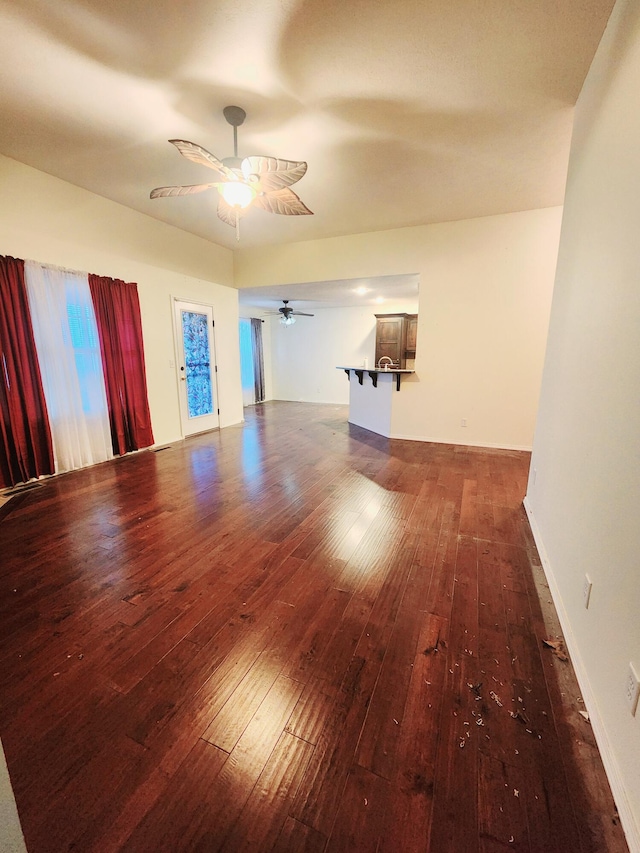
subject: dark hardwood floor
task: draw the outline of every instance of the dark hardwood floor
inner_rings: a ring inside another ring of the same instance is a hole
[[[541,640],[562,637],[522,506],[529,454],[384,439],[347,424],[345,407],[271,403],[247,411],[247,423],[52,479],[5,504],[0,521],[0,730],[29,852],[148,851],[373,851],[452,853],[627,851],[571,666]]]

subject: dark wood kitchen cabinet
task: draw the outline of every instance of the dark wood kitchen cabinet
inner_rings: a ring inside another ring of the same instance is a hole
[[[415,358],[417,326],[417,315],[404,313],[396,313],[392,314],[376,314],[376,337],[375,366],[378,366],[381,358],[387,357],[391,359],[394,366],[404,369],[406,365],[406,360]]]
[[[418,314],[411,314],[407,315],[406,328],[407,326],[406,336],[406,345],[405,352],[406,358],[415,358],[417,335]]]

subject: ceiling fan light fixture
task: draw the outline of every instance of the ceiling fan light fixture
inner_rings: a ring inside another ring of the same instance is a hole
[[[288,316],[282,315],[279,321],[282,325],[286,326],[290,326],[296,322],[295,317],[294,317],[290,315]]]
[[[256,191],[250,186],[242,181],[228,181],[223,183],[219,187],[219,192],[227,203],[232,207],[247,208],[253,201],[256,196]]]

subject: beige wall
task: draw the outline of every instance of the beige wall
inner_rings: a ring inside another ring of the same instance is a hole
[[[577,105],[549,340],[527,499],[529,513],[614,793],[631,850],[640,851],[640,709],[633,718],[624,698],[629,661],[640,671],[640,349],[640,111],[637,104],[640,81],[640,4],[631,0],[617,3]],[[582,589],[586,572],[593,584],[589,609],[583,606]]]
[[[471,220],[258,249],[239,249],[235,254],[235,282],[238,287],[366,277],[418,272],[420,279],[418,342],[415,379],[404,381],[391,430],[396,437],[529,449],[532,443],[556,261],[561,215],[560,207]],[[467,420],[467,428],[460,427],[463,418]]]
[[[0,742],[0,852],[5,853],[27,853],[16,807],[14,795],[11,786],[2,744]]]
[[[172,297],[210,304],[214,311],[221,426],[237,423],[242,420],[242,401],[240,388],[237,291],[233,287],[233,257],[230,251],[193,236],[9,159],[0,155],[0,253],[137,282],[141,306],[150,407],[155,438],[158,444],[180,439],[181,435],[175,367],[169,365],[174,358]]]

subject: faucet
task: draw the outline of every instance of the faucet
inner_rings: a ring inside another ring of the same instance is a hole
[[[384,356],[379,359],[378,364],[378,369],[382,369],[387,370],[394,365],[393,359],[387,356]],[[383,367],[382,363],[385,362]]]

